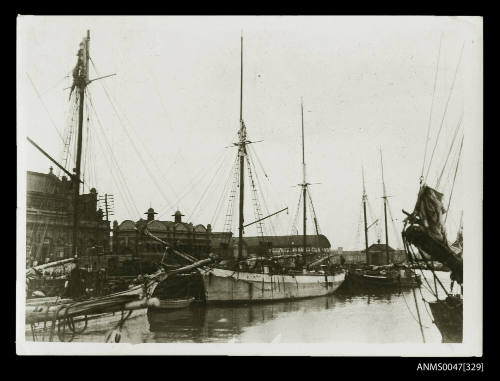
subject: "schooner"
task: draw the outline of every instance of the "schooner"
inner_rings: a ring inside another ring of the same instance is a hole
[[[33,341],[53,340],[57,336],[60,341],[72,341],[76,335],[93,330],[109,330],[106,336],[106,341],[120,342],[120,332],[126,320],[133,316],[144,314],[148,307],[158,307],[162,305],[154,293],[158,285],[170,276],[197,268],[199,266],[208,264],[213,261],[211,257],[174,269],[168,269],[161,263],[157,271],[152,274],[142,274],[126,290],[108,295],[96,297],[90,297],[84,292],[63,299],[61,294],[56,297],[26,298],[25,314],[26,336],[32,335]],[[84,113],[84,99],[86,92],[86,88],[91,82],[105,77],[89,79],[89,60],[90,30],[81,43],[77,54],[78,60],[73,72],[73,82],[70,93],[70,99],[78,103],[78,130],[76,152],[76,167],[73,174],[29,138],[27,138],[39,151],[68,175],[73,183],[73,214],[72,218],[73,252],[73,258],[62,260],[28,269],[26,277],[39,276],[41,271],[48,268],[61,267],[77,260],[77,241],[79,230],[79,210],[78,203],[80,195],[82,144]],[[80,271],[77,267],[71,271]]]
[[[422,283],[419,275],[405,265],[391,263],[389,251],[388,221],[387,216],[387,210],[389,206],[384,177],[384,173],[382,157],[382,152],[380,149],[380,159],[382,180],[383,202],[385,234],[385,242],[384,246],[385,260],[386,264],[381,266],[374,266],[370,257],[370,250],[368,238],[368,229],[379,221],[378,219],[369,226],[367,220],[366,206],[368,202],[368,197],[366,191],[364,175],[364,171],[362,168],[362,176],[363,186],[362,201],[364,221],[365,253],[366,259],[366,266],[362,268],[358,268],[350,269],[346,276],[346,282],[356,287],[371,289],[372,287],[383,289],[396,289],[417,287]]]
[[[265,260],[272,266],[262,266],[260,272],[243,270],[242,264],[246,262],[243,257],[243,247],[244,219],[244,180],[245,162],[247,155],[247,144],[251,143],[247,138],[247,129],[243,117],[243,37],[241,37],[240,54],[240,115],[237,146],[239,162],[239,218],[236,265],[231,268],[213,267],[214,268],[202,267],[198,269],[203,278],[206,302],[245,302],[282,300],[327,295],[333,293],[344,280],[345,272],[328,274],[328,270],[321,273],[309,271],[304,267],[298,271],[284,269],[279,262],[282,257],[269,255]],[[303,108],[301,104],[302,120],[302,152],[303,180],[301,184],[304,200],[304,210],[303,253],[291,256],[299,259],[304,264],[306,252],[306,194],[308,184],[305,175],[304,139],[303,118]],[[269,271],[269,267],[273,267],[273,272]]]

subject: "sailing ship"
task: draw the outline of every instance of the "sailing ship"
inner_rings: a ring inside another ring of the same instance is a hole
[[[75,281],[74,287],[67,287],[75,292],[63,299],[60,291],[56,297],[27,297],[25,312],[26,333],[31,335],[34,341],[46,340],[51,341],[57,336],[62,341],[72,341],[77,334],[94,330],[101,330],[103,326],[111,329],[106,336],[107,341],[119,342],[121,329],[128,318],[146,313],[147,307],[161,307],[160,300],[154,296],[157,286],[170,276],[194,269],[212,262],[212,257],[173,269],[160,265],[157,271],[151,274],[139,275],[126,290],[98,297],[89,297],[82,285],[77,255],[77,241],[79,230],[79,206],[81,165],[85,91],[88,84],[100,78],[89,80],[89,52],[90,31],[80,45],[77,63],[73,71],[73,82],[70,95],[74,94],[78,107],[78,131],[76,151],[76,166],[73,174],[34,142],[27,138],[37,149],[68,175],[73,183],[73,224],[72,228],[73,240],[72,251],[74,257],[27,269],[27,280],[46,276],[48,271],[60,271],[59,277],[65,278],[66,273],[70,272],[68,283]],[[173,304],[183,307],[191,302],[189,300]]]
[[[203,278],[206,303],[221,302],[247,302],[266,301],[304,298],[332,294],[344,280],[345,276],[344,272],[329,274],[327,270],[320,273],[307,270],[305,263],[307,239],[306,234],[306,196],[308,184],[306,180],[304,149],[303,108],[301,104],[302,128],[302,154],[303,182],[299,184],[302,188],[304,207],[304,213],[303,250],[302,254],[274,256],[268,255],[263,266],[255,266],[261,270],[251,271],[243,270],[246,261],[243,257],[243,240],[244,226],[244,192],[245,186],[244,179],[245,163],[247,155],[247,145],[251,142],[247,141],[247,129],[243,117],[243,37],[241,37],[240,86],[240,111],[238,141],[235,145],[238,149],[239,167],[239,220],[236,263],[231,268],[215,267],[200,267],[198,270]],[[296,264],[300,263],[302,268],[293,270],[284,269],[280,261],[285,257],[296,257]]]
[[[375,224],[377,220],[368,227],[366,207],[368,200],[364,178],[364,170],[362,169],[363,192],[362,199],[364,222],[365,250],[366,262],[366,266],[360,267],[361,266],[351,267],[348,271],[346,277],[346,284],[353,287],[365,289],[370,288],[384,288],[397,289],[417,287],[421,284],[420,276],[407,266],[400,264],[391,264],[388,240],[387,210],[388,204],[388,198],[385,185],[382,158],[382,152],[380,153],[382,176],[384,208],[385,242],[384,248],[385,252],[386,265],[376,266],[371,263],[370,248],[368,238],[368,229]]]
[[[443,194],[428,186],[423,184],[420,189],[416,205],[413,213],[407,215],[403,236],[407,250],[413,260],[423,262],[432,273],[436,285],[434,295],[436,300],[428,302],[434,322],[442,334],[443,342],[462,342],[463,326],[463,252],[460,232],[454,247],[448,243],[444,226],[441,221],[445,210],[441,202]],[[431,262],[436,260],[451,269],[450,280],[459,284],[461,293],[454,293],[452,288],[448,291],[440,281]],[[447,298],[439,298],[437,283],[445,293]],[[410,245],[416,246],[419,256],[414,252]]]
[[[426,281],[428,290],[432,293],[435,300],[425,302],[429,305],[434,323],[441,333],[443,342],[456,343],[461,343],[463,338],[463,211],[460,220],[460,225],[455,243],[449,243],[445,226],[447,218],[450,214],[450,207],[461,157],[463,144],[463,134],[459,145],[454,144],[461,127],[463,113],[454,132],[448,152],[438,176],[435,187],[428,186],[427,181],[442,128],[457,75],[463,51],[463,44],[446,105],[425,176],[424,171],[426,163],[427,145],[430,133],[434,95],[432,99],[430,116],[419,188],[416,204],[412,213],[402,211],[406,215],[402,235],[406,251],[411,261],[425,266],[426,270],[431,272],[434,283],[434,287]],[[443,285],[436,272],[434,261],[439,262],[450,270],[451,285],[449,289]],[[437,189],[444,187],[442,180],[447,167],[452,178],[447,207],[443,203],[445,194]],[[456,155],[456,165],[451,165],[449,159],[454,148]],[[435,83],[437,80],[439,58],[439,53],[436,68]],[[458,292],[454,291],[455,282],[459,285]],[[418,305],[415,299],[416,308],[418,314]]]

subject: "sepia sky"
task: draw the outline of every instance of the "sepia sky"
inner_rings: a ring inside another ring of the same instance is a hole
[[[333,247],[355,250],[364,246],[361,224],[362,166],[373,217],[383,219],[380,148],[383,154],[385,182],[397,235],[402,229],[403,210],[412,211],[416,199],[432,103],[432,115],[427,157],[429,161],[441,123],[442,127],[427,181],[433,188],[447,158],[457,125],[462,121],[439,186],[447,205],[462,133],[466,135],[447,225],[451,241],[455,236],[467,191],[468,174],[463,163],[480,160],[476,136],[482,135],[482,27],[480,18],[458,17],[77,17],[20,17],[18,21],[18,140],[20,169],[47,173],[51,163],[24,139],[27,135],[58,160],[64,160],[61,136],[71,123],[71,108],[67,98],[79,43],[90,29],[90,54],[97,70],[91,65],[90,78],[116,73],[117,75],[91,83],[88,88],[92,102],[84,112],[90,111],[84,134],[85,191],[94,186],[100,194],[115,194],[115,220],[139,219],[150,205],[166,220],[179,208],[193,224],[212,224],[215,231],[223,230],[230,187],[231,168],[237,153],[231,146],[239,127],[240,35],[244,36],[243,116],[250,140],[262,141],[249,146],[257,172],[256,178],[263,216],[288,206],[289,211],[270,218],[265,226],[266,234],[290,234],[297,208],[302,174],[300,100],[303,96],[307,175],[321,232],[328,237]],[[246,193],[245,223],[255,221],[251,192]],[[400,247],[400,241],[389,220],[390,245]],[[256,225],[246,228],[245,235],[257,235]],[[377,238],[375,226],[370,233],[371,243]],[[233,227],[238,219],[235,207]],[[308,232],[314,229],[309,218]],[[74,168],[70,159],[66,168]]]

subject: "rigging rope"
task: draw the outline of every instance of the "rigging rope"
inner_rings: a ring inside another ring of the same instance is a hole
[[[291,235],[294,235],[294,233],[292,229],[295,228],[295,230],[298,234],[298,229],[297,224],[299,211],[302,199],[302,193],[304,192],[299,192],[299,198],[295,214],[290,227]]]
[[[93,178],[94,184],[99,184],[98,179],[98,174],[95,167],[96,162],[95,151],[93,147],[92,150],[92,166]],[[95,141],[93,129],[91,129],[91,146],[94,147],[95,147]]]
[[[265,189],[262,185],[262,182],[260,181],[260,177],[257,171],[255,170],[254,174],[257,181],[258,186],[261,191],[261,197],[262,203],[267,214],[267,216],[271,214],[270,210],[268,207],[264,193]],[[271,231],[274,236],[277,236],[276,230],[274,224],[272,221],[273,220],[269,220],[267,221],[270,227]],[[253,156],[249,156],[250,160],[251,161],[254,168],[255,168],[255,164],[252,157]],[[265,184],[270,184],[270,179],[266,176],[268,180],[268,181],[269,182]],[[255,153],[255,150],[251,151]]]
[[[394,236],[399,238],[396,238],[397,245],[398,245],[400,249],[403,246],[401,240],[401,238],[395,224],[395,221],[393,217],[391,208],[389,203],[389,199],[387,199],[387,209],[389,210],[389,214],[391,219]]]
[[[420,324],[419,320],[415,317],[410,308],[408,304],[404,295],[404,292],[401,292],[400,295],[402,296],[407,309],[414,321]],[[422,327],[426,328],[430,328],[427,326],[422,325]],[[416,303],[416,300],[415,301]]]
[[[357,228],[354,243],[353,247],[357,247],[360,244],[361,240],[361,226],[363,222],[364,219],[363,214],[363,201],[362,199],[361,204],[359,214],[357,221]]]
[[[124,187],[121,182],[122,180],[120,176],[116,174],[113,170],[113,159],[108,158],[104,153],[103,156],[109,169],[112,179],[118,191],[117,195],[122,197],[123,204],[126,210],[128,215],[134,215],[135,212],[140,219],[140,215],[137,209],[134,210],[133,202],[128,198],[130,197],[127,192],[123,191]],[[98,139],[99,146],[102,152],[106,152],[106,146],[105,148]]]
[[[44,243],[49,224],[49,220],[48,218],[41,222],[34,223],[28,236],[33,241],[31,245],[30,254],[29,252],[30,257],[36,259],[40,257],[40,252],[43,248]],[[69,139],[71,142],[71,137],[76,127],[75,123],[73,123],[78,109],[78,100],[75,96],[76,102],[72,103],[70,107],[73,106],[71,122],[68,126],[68,131]],[[57,184],[54,180],[50,185],[46,183],[45,193],[54,193],[56,190]],[[40,204],[38,208],[49,207],[50,201],[47,197]],[[61,171],[59,168],[56,173],[59,178]],[[67,159],[65,163],[63,161],[64,167],[67,167]],[[63,149],[63,157],[66,147],[66,145]],[[39,233],[40,228],[42,228],[42,232]],[[69,154],[69,141],[68,144],[68,152]],[[36,92],[36,87],[34,87]]]
[[[83,182],[82,187],[82,193],[85,193],[85,184],[90,190],[90,186],[88,183],[87,185],[86,176],[88,156],[90,151],[89,140],[90,134],[89,127],[90,125],[89,120],[89,116],[88,103],[86,103],[85,107],[87,111],[87,115],[85,127],[83,127],[82,131],[82,135],[84,129],[86,133],[85,149],[86,148],[83,153],[83,158],[82,173],[81,178]]]
[[[225,162],[221,162],[221,163],[212,177],[209,183],[202,194],[200,198],[191,212],[188,216],[188,219],[192,219],[191,218],[197,210],[197,209],[201,202],[205,197],[208,191],[208,190],[214,181],[217,177],[218,174],[223,167],[223,165],[221,165]]]
[[[445,108],[441,122],[436,139],[435,145],[434,145],[426,175],[424,180],[424,184],[427,180],[427,179],[432,163],[435,151],[444,122],[446,115],[450,99],[453,92],[454,87],[459,67],[461,62],[463,50],[464,50],[465,41],[464,40],[460,53],[459,60],[457,64],[452,84],[447,100],[445,107]]]
[[[215,227],[219,220],[220,213],[222,212],[224,203],[225,196],[230,184],[232,186],[231,190],[231,194],[235,192],[234,188],[236,187],[235,182],[230,180],[234,177],[234,172],[236,171],[235,167],[238,165],[237,160],[237,157],[234,163],[233,163],[227,176],[222,190],[218,199],[214,213],[212,217],[211,225]],[[225,229],[225,223],[221,230],[224,231]],[[231,230],[231,228],[228,229]]]
[[[422,260],[426,266],[426,268],[430,270],[434,276],[434,280],[436,280],[439,284],[447,296],[449,296],[448,292],[433,270],[432,269],[424,255],[420,252]],[[416,262],[416,256],[412,249],[410,244],[403,238],[403,242],[407,254],[410,259],[410,262]],[[422,276],[426,282],[429,288],[428,291],[437,298],[439,296],[436,294],[432,291],[432,287],[428,282],[421,268],[420,267],[420,271]]]
[[[76,126],[75,120],[77,117],[78,105],[78,101],[74,101],[71,105],[72,109],[68,115],[68,119],[64,133],[65,138],[61,156],[61,160],[63,167],[68,168],[68,163],[71,159],[71,155],[70,148],[73,141],[72,139],[77,127]],[[62,171],[58,168],[58,175],[59,177]],[[77,95],[73,95],[73,100],[76,100]]]
[[[438,54],[438,58],[436,62],[436,67],[434,81],[432,98],[431,105],[430,113],[429,117],[427,133],[424,152],[424,156],[421,173],[421,179],[423,179],[427,152],[429,138],[431,126],[433,110],[434,101],[435,97],[436,87],[438,73],[440,56],[441,47],[442,39],[442,35],[441,33]]]
[[[227,233],[232,231],[232,220],[234,213],[234,202],[236,198],[236,190],[239,186],[239,174],[240,162],[239,157],[240,156],[236,155],[234,164],[231,171],[229,175],[228,181],[230,181],[232,173],[232,184],[226,211],[226,217],[224,223],[223,231]]]
[[[63,143],[64,145],[64,140],[62,135],[58,128],[57,127],[52,117],[41,96],[34,83],[28,73],[26,73],[27,76],[34,89],[36,94],[48,115],[51,122],[58,135]]]
[[[136,138],[142,146],[144,151],[149,155],[150,161],[153,163],[157,170],[161,180],[162,180],[164,185],[165,183],[176,199],[178,196],[175,190],[171,185],[167,178],[166,174],[167,172],[164,173],[159,165],[157,160],[153,156],[152,151],[145,145],[143,140],[137,134],[133,128],[131,128],[131,131],[136,134]],[[185,160],[182,154],[182,150],[178,150],[176,156],[179,155],[184,162]],[[126,114],[123,114],[125,119],[131,127],[132,125]],[[162,99],[156,87],[156,81],[153,81],[155,85],[155,89],[159,96],[160,100]],[[165,115],[167,115],[165,106],[161,100],[161,105],[164,109]],[[168,125],[170,130],[172,130],[169,121]],[[169,169],[174,165],[172,164],[168,169]],[[95,69],[94,63],[93,63]]]
[[[132,212],[135,208],[135,212],[140,219],[141,215],[135,206],[132,196],[127,186],[127,184],[115,157],[113,151],[102,126],[102,124],[93,104],[92,98],[89,96],[91,107],[98,122],[98,126],[104,138],[104,142],[107,147],[103,147],[100,140],[98,139],[99,144],[101,147],[101,151],[106,161],[109,161],[108,166],[113,179],[116,185],[119,190],[124,190],[123,194],[123,198],[124,204],[127,210],[130,215],[135,214]],[[113,171],[113,166],[118,169],[117,176]],[[109,158],[104,154],[109,152]]]
[[[432,323],[433,322],[434,324],[434,320],[432,315],[428,309],[427,305],[428,303],[426,299],[424,297],[422,292],[420,288],[419,287],[419,291],[425,308],[426,312],[429,317]]]
[[[70,78],[71,72],[68,72],[66,75],[61,78],[52,86],[41,92],[42,96],[44,96],[48,93],[56,88],[67,79]]]
[[[123,128],[123,132],[124,131],[140,161],[159,192],[171,209],[172,207],[169,200],[163,191],[162,187],[158,184],[157,180],[149,168],[142,155],[134,142],[134,141],[129,133],[128,129],[125,124],[118,111],[116,106],[112,100],[107,90],[101,80],[101,84],[106,96],[111,104],[117,118]],[[92,59],[90,59],[94,68],[99,76],[99,73]],[[146,149],[146,153],[150,151]],[[137,140],[141,141],[140,139]]]
[[[446,167],[453,147],[454,147],[454,143],[461,126],[463,117],[463,110],[460,118],[451,143],[450,146],[445,162],[436,183],[436,189],[439,189],[440,183],[444,172]]]
[[[444,223],[446,223],[447,218],[449,214],[449,210],[452,198],[455,182],[459,166],[459,165],[461,154],[463,143],[464,136],[462,135],[458,157],[453,180],[452,187],[450,193],[448,204],[447,206],[445,219]]]
[[[246,158],[248,169],[248,174],[250,179],[251,185],[252,194],[254,203],[254,210],[255,220],[259,220],[262,218],[257,191],[254,180],[252,168],[252,163],[249,158],[249,156],[247,153]],[[263,223],[260,220],[257,224],[257,234],[263,237],[264,235]]]
[[[256,150],[251,146],[250,145],[250,149],[252,152],[253,156],[255,156],[259,165],[263,172],[265,177],[269,180],[268,176],[262,164],[258,155],[257,154]]]
[[[105,158],[104,152],[109,153],[109,157],[111,165],[109,167],[113,178],[118,187],[124,190],[123,195],[124,204],[128,203],[130,208],[129,212],[135,210],[136,215],[141,219],[142,215],[138,210],[125,180],[125,176],[124,176],[113,152],[112,147],[108,140],[103,127],[92,100],[92,97],[89,96],[90,104],[96,118],[101,133],[104,138],[103,139],[107,149],[102,149],[103,155]],[[118,176],[115,178],[112,171],[113,165],[115,166],[118,171]],[[99,138],[98,140],[99,144],[100,142]]]
[[[193,176],[190,182],[186,187],[185,192],[178,197],[174,203],[175,206],[189,194],[195,190],[197,185],[201,183],[206,177],[212,174],[208,169],[212,166],[211,162],[215,162],[215,166],[214,164],[213,167],[217,168],[221,160],[224,161],[225,157],[224,155],[225,151],[221,151],[219,155],[215,160],[206,160],[210,164],[205,167],[201,167],[194,177]],[[169,210],[169,205],[165,205],[159,209],[158,215],[158,219],[165,215]]]
[[[370,202],[369,201],[368,197],[367,196],[366,202],[368,206],[369,216],[369,221],[375,221],[375,233],[377,237],[377,241],[380,241],[381,239],[381,227],[380,227],[378,219],[374,218],[376,217],[376,214],[373,213],[373,210]]]
[[[313,220],[315,229],[318,235],[321,234],[320,231],[319,223],[317,217],[312,199],[312,198],[309,187],[306,192],[309,197],[310,205],[311,207]]]

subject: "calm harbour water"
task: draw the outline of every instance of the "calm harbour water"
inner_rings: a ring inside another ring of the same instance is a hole
[[[169,343],[173,342],[196,343],[271,343],[315,343],[338,342],[365,343],[422,343],[422,338],[418,324],[414,298],[411,290],[390,293],[386,292],[355,293],[340,289],[334,295],[294,301],[228,306],[206,306],[194,305],[186,309],[164,312],[151,313],[128,320],[123,329],[121,342],[136,343]],[[429,308],[423,304],[422,297],[429,301],[433,300],[424,283],[421,295],[418,289],[415,290],[427,343],[441,343],[441,335],[431,320]],[[105,331],[78,335],[74,341],[95,342],[104,342]],[[439,277],[445,286],[449,288],[449,273],[441,272]],[[429,283],[433,286],[431,274],[424,271]]]

